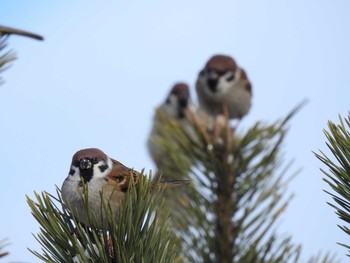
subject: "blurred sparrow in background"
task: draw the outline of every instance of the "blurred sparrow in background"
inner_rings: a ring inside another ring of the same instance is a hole
[[[153,160],[159,169],[166,157],[163,152],[160,148],[161,140],[167,140],[166,136],[161,128],[163,127],[165,122],[170,121],[176,121],[186,133],[188,135],[192,138],[195,136],[193,128],[188,118],[187,114],[190,112],[195,114],[196,109],[190,98],[190,93],[188,85],[184,83],[176,83],[172,88],[165,101],[161,105],[157,107],[153,120],[153,124],[151,132],[148,138],[147,145],[150,154]]]
[[[201,108],[211,115],[215,116],[219,114],[224,114],[226,113],[229,119],[240,119],[247,114],[251,106],[252,88],[251,83],[250,83],[244,70],[238,66],[233,58],[225,55],[215,55],[209,59],[203,70],[200,71],[196,84],[196,91]]]

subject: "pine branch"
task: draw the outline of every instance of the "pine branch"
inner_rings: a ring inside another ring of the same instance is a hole
[[[167,218],[159,225],[159,209],[163,209],[159,191],[154,191],[150,194],[151,185],[150,181],[142,177],[137,184],[131,183],[126,199],[122,206],[119,217],[114,218],[109,202],[101,201],[103,208],[101,212],[105,214],[107,219],[102,222],[102,230],[91,227],[83,226],[76,221],[72,215],[69,208],[63,203],[59,189],[56,197],[44,192],[40,195],[35,192],[35,201],[27,197],[27,200],[33,215],[40,224],[40,231],[35,237],[42,247],[42,252],[29,250],[40,259],[46,262],[150,262],[181,262],[181,259],[177,256],[176,241],[171,233]],[[100,216],[91,213],[87,199],[88,194],[87,187],[82,199],[86,206],[91,225],[95,225],[95,220],[100,220]]]
[[[4,252],[2,251],[4,248],[5,247],[9,244],[7,242],[6,244],[6,239],[2,239],[4,240],[0,240],[0,259],[8,255],[9,254],[8,252]]]
[[[0,73],[8,69],[11,64],[12,60],[13,61],[17,58],[15,53],[12,50],[6,51],[7,44],[7,40],[10,35],[18,35],[38,40],[43,40],[43,37],[37,34],[19,29],[12,28],[3,26],[0,26]],[[4,83],[1,77],[0,76],[0,85]]]
[[[329,262],[338,263],[341,262],[337,260],[335,255],[331,255],[330,253],[327,253],[323,255],[323,253],[319,253],[318,255],[313,257],[306,262],[309,263],[331,263]]]
[[[6,51],[7,44],[6,44],[8,36],[1,36],[0,34],[0,73],[4,72],[10,66],[11,62],[15,60],[16,58],[16,56],[14,52],[10,51]],[[3,81],[1,77],[0,78],[0,85],[3,84]]]
[[[4,26],[0,26],[0,36],[4,36],[15,35],[26,37],[34,39],[41,41],[45,39],[40,35],[27,31],[20,29],[13,28]]]
[[[185,174],[177,172],[182,167],[186,167],[183,162],[179,161],[178,155],[192,165],[186,176],[193,181],[193,186],[178,193],[166,195],[167,200],[173,205],[172,222],[182,240],[183,256],[192,262],[284,262],[288,260],[296,262],[300,252],[300,247],[292,244],[289,237],[282,239],[277,237],[274,230],[275,223],[287,206],[291,198],[283,195],[289,180],[286,176],[291,164],[282,166],[280,151],[287,130],[286,126],[291,117],[300,109],[301,104],[289,114],[286,118],[271,125],[256,124],[244,134],[240,135],[230,125],[227,119],[214,121],[214,127],[210,127],[194,116],[189,116],[193,124],[195,138],[187,132],[182,130],[179,124],[173,121],[164,120],[157,131],[164,137],[159,146],[164,152],[164,157],[172,165],[164,169],[164,178],[181,179]],[[172,148],[177,147],[176,151],[167,151]]]
[[[350,222],[350,132],[349,134],[350,126],[350,112],[348,117],[343,120],[341,116],[339,116],[340,124],[337,125],[330,121],[328,123],[329,131],[323,130],[327,140],[326,144],[335,159],[334,161],[321,151],[318,153],[314,153],[319,160],[329,169],[327,170],[320,169],[326,176],[323,180],[330,186],[333,192],[325,191],[327,193],[332,197],[336,204],[329,203],[335,210],[338,217],[344,221],[347,225],[339,226],[344,232],[350,235],[350,230],[347,226]],[[339,244],[348,249],[350,253],[350,244]]]

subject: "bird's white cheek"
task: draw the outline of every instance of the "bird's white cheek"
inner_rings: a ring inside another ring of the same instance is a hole
[[[227,92],[235,86],[239,81],[241,77],[241,70],[239,69],[237,69],[234,74],[235,78],[231,81],[228,81],[227,78],[228,78],[227,74],[226,74],[222,76],[218,79],[218,83],[217,87],[218,93],[223,94],[227,94]]]
[[[92,180],[106,177],[110,172],[112,168],[113,164],[111,159],[109,158],[108,158],[106,163],[102,161],[98,162],[100,163],[95,164],[93,168],[93,172],[94,176],[93,176]]]
[[[75,207],[77,202],[79,203],[80,201],[80,195],[78,191],[79,191],[80,177],[78,173],[77,174],[69,175],[68,176],[64,181],[61,190],[62,197],[65,204],[69,204]]]
[[[79,168],[72,165],[69,173],[66,179],[66,180],[73,181],[78,181],[80,182],[81,180],[80,175]]]
[[[61,189],[62,191],[62,196],[65,202],[70,199],[72,194],[75,195],[77,194],[77,187],[78,187],[81,180],[78,167],[72,166],[70,171],[69,174],[64,181]]]
[[[178,108],[177,103],[177,99],[174,95],[170,95],[168,98],[168,103],[164,103],[159,109],[163,115],[166,115],[163,117],[176,118],[178,112],[177,109]]]

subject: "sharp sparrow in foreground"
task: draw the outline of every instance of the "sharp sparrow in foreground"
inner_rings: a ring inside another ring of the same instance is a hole
[[[90,209],[93,214],[97,215],[101,215],[101,193],[103,199],[110,202],[113,213],[117,216],[121,204],[124,199],[129,188],[129,184],[132,176],[136,184],[142,175],[125,166],[121,163],[109,157],[99,149],[93,148],[81,150],[75,153],[72,159],[69,173],[62,186],[61,191],[63,201],[71,209],[73,214],[79,222],[89,226],[89,221],[87,216],[86,209],[82,201],[82,196],[84,196],[84,183],[88,190],[88,204]],[[159,189],[179,186],[183,185],[184,181],[171,181],[173,182],[152,183],[153,189]],[[102,217],[97,216],[97,220]]]

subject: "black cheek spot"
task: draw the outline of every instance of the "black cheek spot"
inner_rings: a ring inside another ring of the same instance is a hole
[[[69,174],[69,175],[73,176],[75,174],[75,170],[74,169],[70,169]]]
[[[108,168],[108,166],[106,163],[105,165],[101,165],[98,167],[102,173]]]
[[[234,74],[230,74],[227,78],[226,80],[229,81],[233,81],[235,77],[235,75]]]

